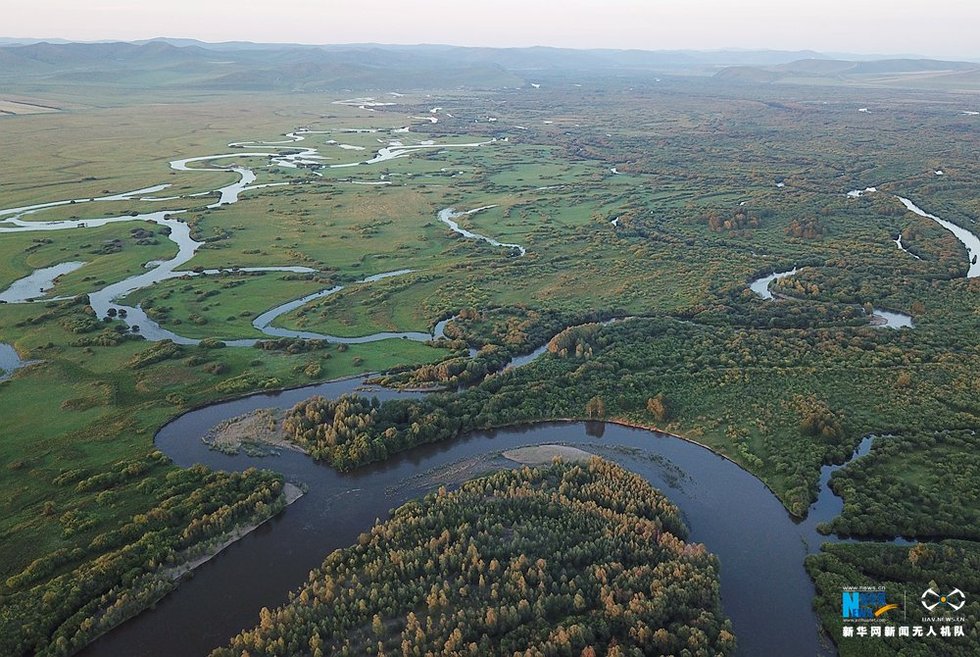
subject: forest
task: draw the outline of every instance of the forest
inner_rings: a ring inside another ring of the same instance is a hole
[[[214,651],[211,657],[268,656],[440,655],[621,657],[647,655],[684,655],[710,657],[735,654],[735,638],[720,606],[716,559],[701,545],[685,543],[687,531],[675,506],[640,477],[595,457],[585,465],[557,463],[547,467],[506,470],[467,482],[453,492],[444,488],[394,510],[392,517],[361,535],[357,545],[331,553],[284,607],[260,610],[258,626],[237,635],[228,646]]]
[[[478,385],[418,399],[378,402],[356,397],[335,400],[313,399],[300,403],[287,416],[284,426],[287,437],[343,471],[423,443],[449,439],[470,431],[556,418],[609,419],[660,427],[702,441],[761,475],[794,514],[802,515],[814,498],[820,464],[844,462],[862,436],[879,431],[900,432],[951,429],[974,422],[980,413],[975,392],[976,357],[950,358],[956,339],[928,341],[906,332],[840,328],[759,330],[705,326],[675,319],[647,317],[604,325],[590,324],[564,330],[548,343],[549,353],[528,365],[490,376]],[[907,502],[933,510],[935,502],[913,495]],[[958,491],[971,486],[969,476],[947,483]],[[884,424],[878,409],[887,406],[892,411]],[[874,388],[874,399],[861,394]]]
[[[845,535],[892,537],[897,535],[924,539],[944,537],[980,540],[980,439],[973,430],[950,430],[927,433],[920,432],[876,438],[869,458],[858,460],[832,477],[830,487],[846,501],[843,513],[831,522],[828,530]]]
[[[57,519],[65,538],[82,537],[81,547],[61,548],[30,563],[26,568],[6,579],[0,618],[0,653],[14,657],[28,656],[59,657],[69,656],[122,621],[142,611],[174,588],[187,569],[181,567],[208,552],[238,527],[260,522],[279,512],[285,506],[282,478],[272,473],[251,469],[241,473],[212,472],[200,465],[187,469],[172,469],[163,453],[156,451],[144,458],[120,462],[104,472],[68,468],[53,482],[100,506],[112,507],[135,492],[153,499],[153,505],[112,528],[101,532],[95,509],[59,513],[54,503],[47,502],[42,512]]]

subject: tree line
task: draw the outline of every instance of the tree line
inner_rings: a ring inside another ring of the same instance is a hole
[[[176,586],[177,567],[207,552],[238,526],[267,519],[285,506],[281,476],[251,469],[241,473],[212,472],[203,466],[175,470],[163,454],[156,451],[143,458],[120,462],[108,471],[92,473],[81,470],[65,470],[52,484],[72,488],[79,494],[93,495],[102,506],[117,503],[133,488],[155,500],[155,504],[130,517],[127,522],[93,536],[86,547],[55,549],[6,579],[0,591],[0,654],[16,657],[62,657],[74,653],[105,632],[148,607]],[[83,533],[95,524],[90,512],[70,509],[59,514],[65,537]],[[60,513],[52,503],[43,508],[47,516]]]

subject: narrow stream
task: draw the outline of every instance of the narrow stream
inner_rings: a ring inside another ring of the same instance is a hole
[[[171,260],[148,263],[145,271],[89,294],[90,304],[98,317],[105,318],[111,309],[132,329],[151,341],[169,340],[186,345],[200,344],[200,340],[186,337],[162,327],[137,306],[123,305],[117,301],[159,282],[186,276],[213,275],[232,271],[314,273],[312,268],[286,266],[275,267],[231,268],[198,272],[178,270],[190,261],[203,244],[193,239],[188,225],[176,216],[187,211],[179,210],[82,220],[48,221],[25,221],[24,216],[62,205],[95,201],[127,201],[164,190],[169,186],[163,184],[143,189],[90,199],[52,202],[1,210],[0,231],[4,233],[82,229],[124,222],[150,222],[169,230],[169,238],[179,250]],[[323,158],[316,148],[293,148],[291,152],[282,152],[287,145],[302,141],[315,131],[299,129],[286,135],[289,141],[271,142],[235,142],[228,146],[236,148],[271,149],[267,152],[242,152],[184,158],[170,162],[170,169],[187,172],[200,171],[235,173],[239,180],[213,192],[219,199],[206,207],[213,208],[237,203],[242,192],[286,183],[255,185],[256,175],[252,169],[238,166],[191,167],[192,163],[212,163],[218,159],[268,157],[273,164],[295,167],[299,164],[318,164]],[[343,290],[345,286],[335,286],[297,300],[290,301],[259,315],[253,322],[254,327],[270,337],[324,339],[339,343],[366,343],[389,339],[406,339],[423,342],[444,336],[439,332],[380,332],[364,336],[348,337],[287,329],[271,326],[275,320],[313,300],[327,297]],[[81,267],[85,263],[64,263],[37,270],[0,294],[0,301],[15,303],[43,300],[43,294],[58,276]],[[420,150],[487,146],[498,141],[493,140],[461,144],[438,144],[431,140],[415,145],[405,145],[398,141],[392,141],[372,158],[362,162],[329,165],[334,168],[370,165],[404,157]],[[447,209],[437,214],[440,220],[455,226],[454,230],[467,237],[486,241],[496,246],[518,249],[523,256],[527,252],[521,245],[507,244],[461,229],[451,218],[460,216]],[[410,269],[372,275],[357,283],[364,284],[410,273]],[[230,347],[252,347],[257,339],[229,339],[224,342]],[[472,214],[487,208],[480,208],[463,214]],[[168,197],[160,200],[180,199],[182,197]]]
[[[475,214],[492,208],[497,206],[487,206],[464,212],[457,212],[452,208],[448,208],[441,210],[438,214],[438,219],[442,222],[449,226],[452,231],[466,238],[483,241],[497,247],[506,247],[517,251],[521,257],[525,256],[527,252],[526,248],[518,244],[502,243],[492,238],[465,229],[460,226],[456,220],[465,216],[471,216]]]
[[[774,297],[770,289],[773,282],[795,275],[798,270],[795,266],[792,270],[781,272],[775,272],[769,275],[757,279],[751,282],[749,287],[758,297],[764,300],[772,300]]]
[[[5,381],[12,377],[15,371],[33,363],[38,361],[25,361],[21,359],[13,346],[6,343],[0,342],[0,382]]]
[[[53,287],[58,277],[77,270],[86,264],[85,262],[65,262],[53,266],[37,269],[30,275],[13,282],[10,287],[0,293],[0,301],[7,303],[21,303],[38,298],[43,298],[47,291]]]
[[[904,328],[914,328],[913,318],[906,314],[877,308],[873,308],[870,318],[872,327],[899,329]],[[774,273],[767,276],[756,279],[750,283],[750,289],[760,298],[764,300],[773,300],[774,296],[770,288],[773,282],[795,275],[799,270],[795,268],[788,271]]]
[[[980,239],[973,233],[949,221],[940,218],[923,210],[907,198],[897,196],[898,200],[910,211],[917,215],[934,221],[954,235],[966,248],[968,252],[970,265],[966,277],[971,278],[980,277]]]
[[[969,266],[966,278],[974,278],[980,276],[980,238],[971,232],[955,224],[924,211],[907,198],[895,196],[907,209],[917,215],[934,221],[954,235],[967,249]],[[873,326],[897,329],[914,327],[913,318],[907,314],[882,309],[874,308],[871,317]],[[795,275],[799,271],[795,267],[791,270],[778,272],[751,281],[749,287],[762,300],[772,300],[774,296],[770,289],[773,282]],[[850,198],[858,198],[878,191],[877,187],[869,187],[863,190],[852,190],[845,195]],[[920,261],[920,257],[908,251],[904,246],[900,234],[894,241],[899,249]]]

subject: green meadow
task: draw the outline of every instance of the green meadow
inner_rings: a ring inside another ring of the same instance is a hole
[[[437,321],[463,313],[454,335],[476,347],[490,344],[516,355],[544,345],[565,327],[598,317],[639,317],[629,323],[563,334],[569,345],[536,364],[431,403],[466,410],[467,429],[556,417],[583,417],[657,424],[709,445],[758,475],[795,515],[807,512],[822,464],[842,461],[866,432],[902,434],[907,456],[881,447],[834,478],[846,508],[836,527],[858,536],[881,536],[888,520],[912,504],[931,510],[943,500],[927,490],[945,484],[965,506],[976,503],[975,478],[951,475],[935,462],[962,459],[976,447],[963,432],[980,424],[980,279],[966,279],[967,252],[947,230],[905,211],[892,194],[913,197],[923,208],[976,231],[980,140],[975,121],[900,90],[808,87],[724,87],[690,79],[659,88],[605,79],[582,89],[555,79],[545,100],[520,89],[407,95],[377,113],[331,102],[342,96],[317,93],[147,92],[129,98],[87,90],[57,112],[3,117],[5,156],[0,165],[0,208],[97,197],[168,183],[156,196],[182,199],[77,202],[27,215],[25,221],[81,220],[159,211],[178,212],[202,246],[182,270],[302,266],[314,273],[238,272],[175,278],[136,291],[119,302],[140,306],[163,327],[189,338],[261,338],[251,322],[273,306],[339,285],[345,289],[281,316],[275,326],[352,337],[383,331],[429,331]],[[42,267],[76,260],[88,264],[58,280],[50,295],[75,297],[71,301],[0,305],[0,339],[35,363],[1,384],[0,571],[0,596],[31,597],[18,575],[52,554],[88,553],[59,561],[36,587],[99,557],[96,538],[150,512],[157,499],[137,485],[104,497],[54,482],[77,470],[92,478],[153,452],[153,434],[172,417],[204,403],[361,373],[398,370],[403,384],[460,384],[428,366],[460,356],[457,348],[400,340],[299,351],[157,345],[127,332],[122,322],[94,319],[84,296],[174,255],[177,247],[153,224],[126,222],[100,227],[0,235],[0,289]],[[244,191],[238,203],[211,208],[217,189],[238,179],[232,171],[171,171],[171,160],[231,153],[236,157],[193,163],[193,168],[248,166],[260,185],[290,183]],[[283,154],[313,147],[328,160],[294,169],[248,154],[300,127],[305,140],[277,146]],[[450,206],[460,212],[487,208],[456,219],[466,230],[527,248],[527,255],[455,234],[436,215]],[[336,169],[329,165],[365,161],[395,140],[407,145],[442,144],[374,165]],[[915,329],[872,329],[865,311],[870,305],[910,314]],[[935,522],[915,513],[902,529],[911,534],[945,539],[960,515]],[[747,288],[753,278],[796,266],[798,274],[772,287],[778,299],[763,302]],[[859,114],[840,100],[891,103],[895,113]],[[146,491],[177,470],[169,465],[148,473]],[[446,108],[435,124],[422,119],[437,102]],[[881,192],[848,199],[846,192],[875,185]],[[360,280],[399,269],[412,271],[372,283]],[[818,576],[835,564],[828,557],[810,568]],[[899,233],[914,258],[892,242]],[[494,140],[480,148],[452,146]]]

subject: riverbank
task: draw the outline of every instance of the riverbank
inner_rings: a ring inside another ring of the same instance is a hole
[[[6,381],[12,378],[17,371],[33,364],[41,362],[37,360],[22,360],[14,346],[8,343],[0,342],[0,382]]]
[[[329,396],[333,394],[354,394],[370,397],[392,398],[416,396],[433,392],[450,392],[446,390],[434,390],[394,389],[377,386],[366,385],[366,381],[378,375],[373,373],[343,377],[311,385],[251,393],[207,404],[187,411],[172,419],[158,431],[158,436],[170,425],[190,415],[233,404],[238,405],[251,399],[261,397],[270,401],[269,407],[245,410],[235,417],[220,421],[205,432],[208,436],[221,425],[251,416],[261,411],[277,410],[280,414],[288,409],[282,397],[287,395],[290,401],[298,402],[319,395]],[[570,417],[542,418],[532,421],[509,422],[482,427],[475,431],[490,432],[524,426],[599,422],[666,435],[699,447],[731,463],[758,480],[758,475],[730,456],[709,445],[689,437],[669,431],[654,425],[624,418],[604,418]],[[281,434],[268,443],[306,454],[304,450]],[[759,478],[760,483],[778,500],[789,515],[796,520],[803,520],[807,514],[797,514],[789,509],[774,489]],[[348,391],[333,390],[359,380],[361,385],[351,385]],[[467,433],[444,442],[451,443],[465,438]],[[372,463],[362,467],[372,467]]]
[[[305,454],[307,450],[285,439],[282,427],[283,411],[271,408],[263,408],[218,423],[202,440],[212,448],[227,453],[236,453],[241,449],[257,446],[295,450]]]
[[[501,453],[542,445],[564,445],[617,462],[642,475],[680,507],[692,531],[691,540],[703,543],[722,560],[723,603],[735,622],[736,633],[745,637],[746,654],[798,654],[779,638],[761,630],[774,619],[772,610],[764,612],[751,602],[765,597],[779,602],[778,623],[792,629],[796,648],[805,644],[807,655],[820,654],[815,621],[808,612],[814,592],[801,564],[806,554],[799,527],[772,492],[742,467],[691,441],[624,426],[627,422],[609,423],[600,437],[592,422],[546,422],[470,433],[455,440],[423,445],[346,474],[290,451],[273,460],[251,458],[244,454],[232,457],[206,449],[199,439],[220,415],[240,415],[245,409],[233,404],[221,409],[229,414],[210,412],[166,426],[157,436],[157,446],[179,466],[201,463],[218,470],[239,470],[255,466],[273,468],[292,480],[308,483],[310,498],[276,524],[276,532],[263,532],[245,548],[215,562],[181,587],[163,607],[144,615],[106,641],[93,655],[128,655],[213,600],[216,583],[232,590],[236,602],[212,620],[207,629],[195,626],[202,649],[212,647],[254,619],[254,610],[304,579],[309,569],[322,562],[324,553],[356,543],[358,536],[400,504],[443,486],[454,488],[456,482],[502,466]],[[335,397],[354,390],[357,380],[324,392]],[[745,542],[770,545],[765,554],[744,550]],[[287,546],[291,556],[288,565],[275,556]],[[262,564],[277,563],[275,571],[264,571]],[[269,401],[256,398],[253,403],[265,405]],[[776,573],[770,577],[759,577],[762,572]]]
[[[223,551],[249,534],[276,516],[304,495],[302,489],[292,483],[286,482],[283,488],[283,495],[284,505],[283,509],[261,520],[243,525],[230,532],[225,539],[202,555],[183,564],[166,570],[165,575],[173,581],[177,581],[187,574],[212,560]]]
[[[711,446],[688,437],[661,429],[653,425],[648,425],[635,421],[619,418],[602,419],[603,422],[634,429],[639,429],[672,437],[697,446],[729,462],[759,481],[781,504],[791,518],[797,521],[805,519],[807,514],[797,514],[790,510],[774,489],[758,475],[731,457]],[[564,422],[571,422],[590,421],[571,418],[560,420]]]

